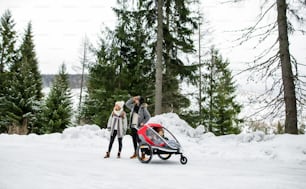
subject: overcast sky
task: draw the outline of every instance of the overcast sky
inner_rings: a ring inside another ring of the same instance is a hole
[[[112,11],[111,7],[116,6],[116,0],[0,0],[0,14],[2,15],[5,9],[10,9],[13,15],[19,35],[23,34],[24,29],[29,21],[32,22],[37,55],[39,62],[39,67],[42,73],[57,73],[60,63],[66,62],[69,73],[77,73],[81,71],[76,68],[80,65],[81,43],[86,34],[91,42],[96,42],[99,34],[106,26],[114,26],[116,19]],[[256,4],[257,0],[250,0],[245,3],[235,4],[223,4],[219,2],[223,0],[202,0],[202,9],[211,32],[211,37],[216,47],[221,50],[223,56],[229,59],[232,63],[232,68],[237,71],[241,66],[244,61],[252,59],[256,51],[249,45],[234,47],[232,42],[237,34],[229,31],[237,30],[249,26],[254,23],[260,7]],[[301,35],[295,35],[291,40],[291,50],[296,56],[300,62],[306,63],[306,37]],[[266,19],[274,19],[270,17]]]

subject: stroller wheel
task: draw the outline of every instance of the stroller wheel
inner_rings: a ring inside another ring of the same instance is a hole
[[[187,165],[188,159],[184,156],[182,155],[180,159],[181,164],[185,165],[186,163]]]
[[[152,148],[149,144],[143,143],[141,143],[137,148],[137,153],[136,151],[138,159],[138,160],[143,163],[149,163],[151,160],[153,156],[153,152]]]
[[[163,160],[166,160],[170,158],[171,156],[171,154],[158,154],[159,158]]]

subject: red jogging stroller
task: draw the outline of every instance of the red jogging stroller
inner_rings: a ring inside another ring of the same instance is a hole
[[[167,129],[160,124],[154,123],[149,123],[140,128],[138,131],[140,142],[137,149],[137,156],[140,162],[145,163],[149,163],[154,155],[158,155],[159,158],[163,160],[167,160],[173,155],[171,154],[181,155],[180,160],[181,164],[186,164],[188,160],[187,159],[182,153],[182,149],[180,144],[173,134]],[[146,158],[143,158],[143,152],[146,156]]]

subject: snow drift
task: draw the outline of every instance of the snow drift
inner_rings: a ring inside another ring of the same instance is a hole
[[[42,135],[32,134],[25,136],[0,134],[0,189],[17,189],[21,188],[28,189],[64,189],[68,188],[81,189],[136,188],[143,188],[144,185],[150,188],[215,188],[256,189],[260,188],[274,189],[278,188],[302,189],[306,188],[306,135],[266,135],[261,132],[222,136],[217,137],[210,133],[204,133],[204,127],[192,128],[176,114],[170,113],[153,117],[150,122],[160,123],[171,131],[183,145],[184,153],[188,158],[188,164],[183,166],[179,163],[177,155],[166,161],[161,160],[155,156],[150,164],[142,164],[137,160],[130,160],[129,157],[133,152],[131,136],[124,136],[122,157],[119,161],[115,156],[118,147],[115,141],[110,159],[103,159],[109,140],[109,132],[105,129],[101,129],[96,125],[87,125],[67,128],[61,133]],[[155,180],[157,173],[159,178],[168,178]],[[223,182],[219,181],[221,177]]]

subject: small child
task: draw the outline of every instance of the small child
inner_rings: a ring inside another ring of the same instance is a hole
[[[117,156],[117,158],[120,158],[120,156],[122,148],[122,139],[127,129],[127,120],[125,111],[123,110],[124,102],[124,101],[120,101],[116,102],[113,110],[109,118],[107,126],[108,130],[110,130],[110,141],[108,149],[104,158],[109,158],[113,143],[116,136],[117,136],[119,145],[119,150]]]

